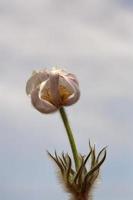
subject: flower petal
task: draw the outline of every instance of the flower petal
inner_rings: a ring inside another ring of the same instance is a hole
[[[79,85],[78,81],[75,75],[70,73],[67,73],[66,77],[69,79],[73,80],[79,87]]]
[[[61,102],[61,100],[59,92],[59,74],[55,73],[57,74],[53,73],[51,73],[49,74],[49,78],[48,80],[41,83],[40,86],[40,93],[39,91],[40,98],[41,98],[50,102],[56,106],[57,107],[59,107]]]
[[[31,94],[31,100],[32,104],[36,109],[42,113],[51,113],[57,110],[57,109],[54,105],[47,101],[40,98],[39,95],[39,88],[35,89]]]
[[[60,86],[64,86],[70,93],[73,93],[74,92],[73,88],[71,84],[68,80],[67,77],[63,76],[60,76],[59,83]]]
[[[59,92],[59,75],[58,71],[51,71],[51,73],[49,75],[50,89],[51,94],[52,96],[53,102],[58,108],[61,102],[61,100]]]
[[[75,81],[68,79],[69,84],[70,84],[73,89],[73,91],[72,95],[71,95],[66,99],[63,101],[63,105],[66,106],[72,105],[73,104],[77,102],[80,96],[80,91],[78,86],[75,82]]]
[[[45,69],[45,71],[34,72],[30,79],[27,81],[26,87],[26,91],[27,95],[30,95],[33,91],[34,90],[38,87],[41,82],[46,80],[48,77],[48,73]]]

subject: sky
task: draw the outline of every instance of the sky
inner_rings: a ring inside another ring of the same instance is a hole
[[[133,80],[133,1],[129,0],[95,0],[91,1],[87,0],[29,0],[25,1],[21,0],[0,0],[0,25],[1,29],[0,38],[0,123],[1,130],[0,135],[0,199],[5,200],[36,200],[52,199],[57,200],[61,199],[68,200],[68,195],[63,190],[56,177],[56,168],[46,154],[46,149],[53,153],[56,148],[59,155],[62,151],[71,153],[64,127],[58,112],[48,115],[39,114],[31,105],[30,100],[25,93],[25,85],[33,70],[38,70],[44,68],[50,69],[54,66],[58,66],[67,70],[76,75],[79,81],[81,93],[81,99],[74,105],[66,108],[78,147],[79,151],[83,154],[88,154],[88,144],[89,138],[96,146],[98,151],[104,146],[108,146],[107,159],[102,167],[99,182],[93,193],[94,200],[132,200],[133,192],[132,188],[133,182],[133,157],[132,155],[133,147],[132,143],[133,139],[133,92],[132,92]]]

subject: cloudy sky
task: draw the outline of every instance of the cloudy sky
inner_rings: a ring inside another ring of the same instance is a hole
[[[68,195],[64,193],[57,180],[53,164],[49,159],[46,154],[47,149],[52,152],[56,149],[60,154],[63,150],[71,153],[63,125],[61,121],[58,113],[51,115],[43,115],[33,109],[30,103],[30,99],[25,95],[25,84],[30,75],[33,70],[47,67],[60,66],[76,74],[80,82],[81,94],[80,101],[72,107],[66,108],[70,119],[80,152],[84,154],[88,153],[88,140],[91,139],[92,143],[95,143],[98,149],[108,145],[108,154],[107,159],[102,169],[100,183],[96,188],[94,192],[94,200],[132,200],[133,192],[132,188],[133,182],[133,158],[132,154],[133,150],[133,91],[132,89],[133,83],[133,1],[131,0],[67,0],[0,0],[0,95],[0,128],[0,199],[5,200],[59,200],[61,199],[68,200]]]

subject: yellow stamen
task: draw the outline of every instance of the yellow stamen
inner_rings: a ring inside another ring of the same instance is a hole
[[[66,100],[66,99],[72,94],[70,90],[67,90],[69,89],[62,85],[59,85],[59,94],[61,98],[62,101]],[[49,102],[54,103],[54,100],[51,93],[50,88],[46,88],[44,92],[41,96],[42,99],[49,101]]]
[[[44,90],[46,91],[42,94],[41,98],[50,102],[52,102],[52,96],[50,90],[50,88],[48,88]]]

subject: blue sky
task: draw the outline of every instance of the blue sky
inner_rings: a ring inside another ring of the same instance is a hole
[[[108,154],[106,162],[102,168],[100,182],[94,191],[94,200],[132,200],[132,196],[133,174],[131,170],[133,167],[132,147],[133,135],[133,125],[132,121],[133,113],[133,94],[132,90],[133,82],[133,9],[131,1],[95,0],[91,1],[69,0],[65,1],[55,0],[28,0],[25,2],[21,0],[0,0],[0,22],[1,26],[0,43],[0,59],[1,65],[0,92],[0,125],[1,129],[0,138],[0,199],[5,200],[37,200],[52,199],[57,200],[61,199],[68,200],[68,195],[64,193],[58,182],[54,172],[56,171],[52,163],[49,159],[46,154],[47,149],[52,152],[56,149],[59,153],[63,151],[67,152],[71,152],[62,122],[58,113],[51,115],[42,115],[33,108],[30,103],[30,99],[25,95],[25,84],[32,71],[47,67],[50,68],[56,65],[63,67],[76,74],[80,82],[81,94],[80,102],[66,109],[72,125],[79,149],[84,155],[88,150],[88,139],[95,143],[98,149],[108,145]]]

